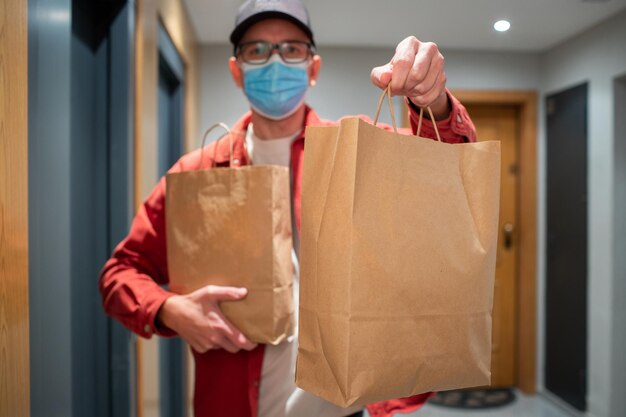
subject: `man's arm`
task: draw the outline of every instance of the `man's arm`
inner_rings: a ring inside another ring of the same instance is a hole
[[[445,61],[436,44],[429,42],[422,42],[412,36],[400,41],[390,62],[371,71],[371,82],[383,90],[391,84],[391,95],[404,95],[407,99],[411,115],[411,124],[415,135],[418,122],[420,109],[431,108],[443,141],[453,143],[473,142],[476,138],[475,129],[466,110],[457,99],[452,96],[446,88]],[[424,111],[424,121],[420,135],[425,137],[436,138],[432,123],[429,119],[428,112]]]
[[[166,254],[164,206],[165,180],[162,179],[139,209],[134,219],[128,235],[115,249],[111,257],[106,263],[101,272],[99,286],[105,311],[132,331],[144,337],[150,337],[155,333],[164,336],[174,336],[175,332],[169,329],[157,327],[155,319],[161,306],[173,294],[160,287],[168,283]]]

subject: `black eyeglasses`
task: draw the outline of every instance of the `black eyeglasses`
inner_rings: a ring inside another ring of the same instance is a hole
[[[281,58],[285,63],[294,64],[305,62],[315,51],[315,47],[310,43],[302,41],[287,41],[275,44],[263,41],[253,41],[239,44],[235,52],[237,57],[243,60],[243,62],[254,65],[259,65],[264,64],[269,61],[274,50],[277,50]]]

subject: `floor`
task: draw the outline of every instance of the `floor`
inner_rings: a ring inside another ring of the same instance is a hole
[[[496,408],[488,410],[461,410],[433,405],[427,405],[422,409],[410,414],[397,414],[397,417],[451,417],[472,416],[476,417],[480,416],[493,417],[577,417],[581,415],[567,410],[540,395],[530,396],[517,392],[516,399],[512,404],[500,408]],[[370,417],[366,412],[365,417]]]

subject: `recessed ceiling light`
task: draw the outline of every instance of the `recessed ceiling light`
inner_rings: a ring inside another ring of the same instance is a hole
[[[506,20],[498,20],[493,26],[496,31],[503,32],[508,31],[510,28],[510,22]]]

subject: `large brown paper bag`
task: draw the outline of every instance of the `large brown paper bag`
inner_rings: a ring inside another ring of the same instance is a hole
[[[346,118],[336,127],[309,127],[306,132],[302,195],[299,344],[296,377],[298,387],[343,407],[403,397],[426,392],[490,384],[491,331],[499,200],[500,142],[484,142],[452,145],[423,138],[389,132],[356,118]]]
[[[248,293],[245,300],[221,303],[221,308],[227,318],[253,342],[277,344],[293,334],[295,325],[294,320],[292,248],[290,193],[290,181],[288,168],[279,166],[247,166],[236,168],[216,168],[167,174],[166,180],[166,223],[168,270],[171,290],[178,293],[188,293],[207,285],[247,287]]]

